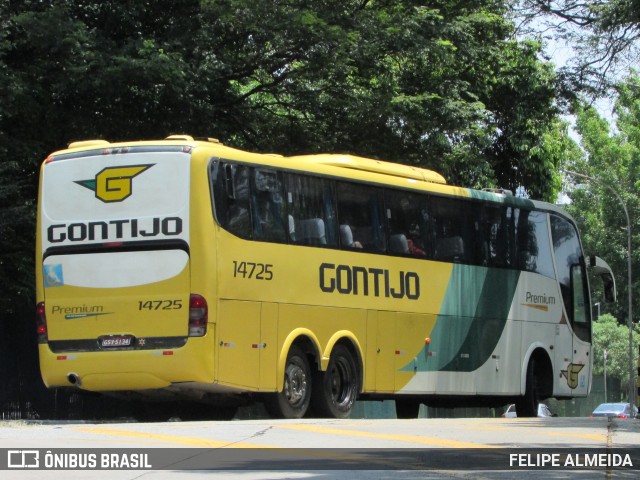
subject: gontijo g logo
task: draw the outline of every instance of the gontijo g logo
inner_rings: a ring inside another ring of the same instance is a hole
[[[145,171],[153,166],[153,164],[141,165],[115,167],[108,167],[99,172],[94,179],[76,181],[74,182],[95,192],[95,197],[106,203],[116,202],[120,202],[131,196],[133,178]]]

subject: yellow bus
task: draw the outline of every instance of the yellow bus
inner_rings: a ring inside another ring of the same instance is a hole
[[[307,415],[347,418],[356,399],[395,399],[398,418],[416,417],[420,405],[502,405],[515,402],[520,416],[534,416],[541,399],[584,397],[590,392],[592,366],[590,297],[586,271],[587,263],[574,221],[559,207],[498,192],[478,191],[447,185],[443,176],[425,169],[347,155],[282,156],[239,151],[212,140],[180,135],[157,141],[111,143],[101,140],[76,142],[46,158],[41,168],[37,228],[37,326],[42,379],[48,387],[68,387],[134,398],[186,398],[230,408],[247,399],[263,401],[273,417],[298,418]],[[607,264],[596,258],[592,262],[611,287],[613,278]]]

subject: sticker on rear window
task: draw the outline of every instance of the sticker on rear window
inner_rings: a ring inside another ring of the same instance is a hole
[[[54,264],[50,265],[44,265],[44,282],[45,288],[64,286],[63,272],[63,269],[61,264]]]

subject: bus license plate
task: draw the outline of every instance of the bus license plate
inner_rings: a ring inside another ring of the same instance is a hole
[[[134,342],[133,341],[133,336],[129,335],[111,335],[109,336],[101,337],[100,342],[100,346],[104,348],[125,347],[132,346]]]

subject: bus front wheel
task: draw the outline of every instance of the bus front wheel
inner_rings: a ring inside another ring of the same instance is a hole
[[[328,367],[325,372],[318,372],[314,378],[314,393],[312,400],[314,411],[323,416],[337,418],[348,418],[357,398],[359,387],[359,370],[352,354],[348,348],[338,343],[334,348],[330,358]]]
[[[540,399],[540,394],[538,385],[539,381],[538,377],[536,375],[535,364],[535,360],[532,358],[529,362],[527,370],[526,381],[525,394],[516,401],[516,413],[518,417],[537,417],[538,405]]]
[[[308,410],[311,397],[311,372],[308,360],[303,351],[298,346],[293,345],[288,353],[284,375],[284,385],[282,391],[274,394],[270,394],[265,400],[264,404],[268,412],[272,417],[279,418],[302,418]]]

